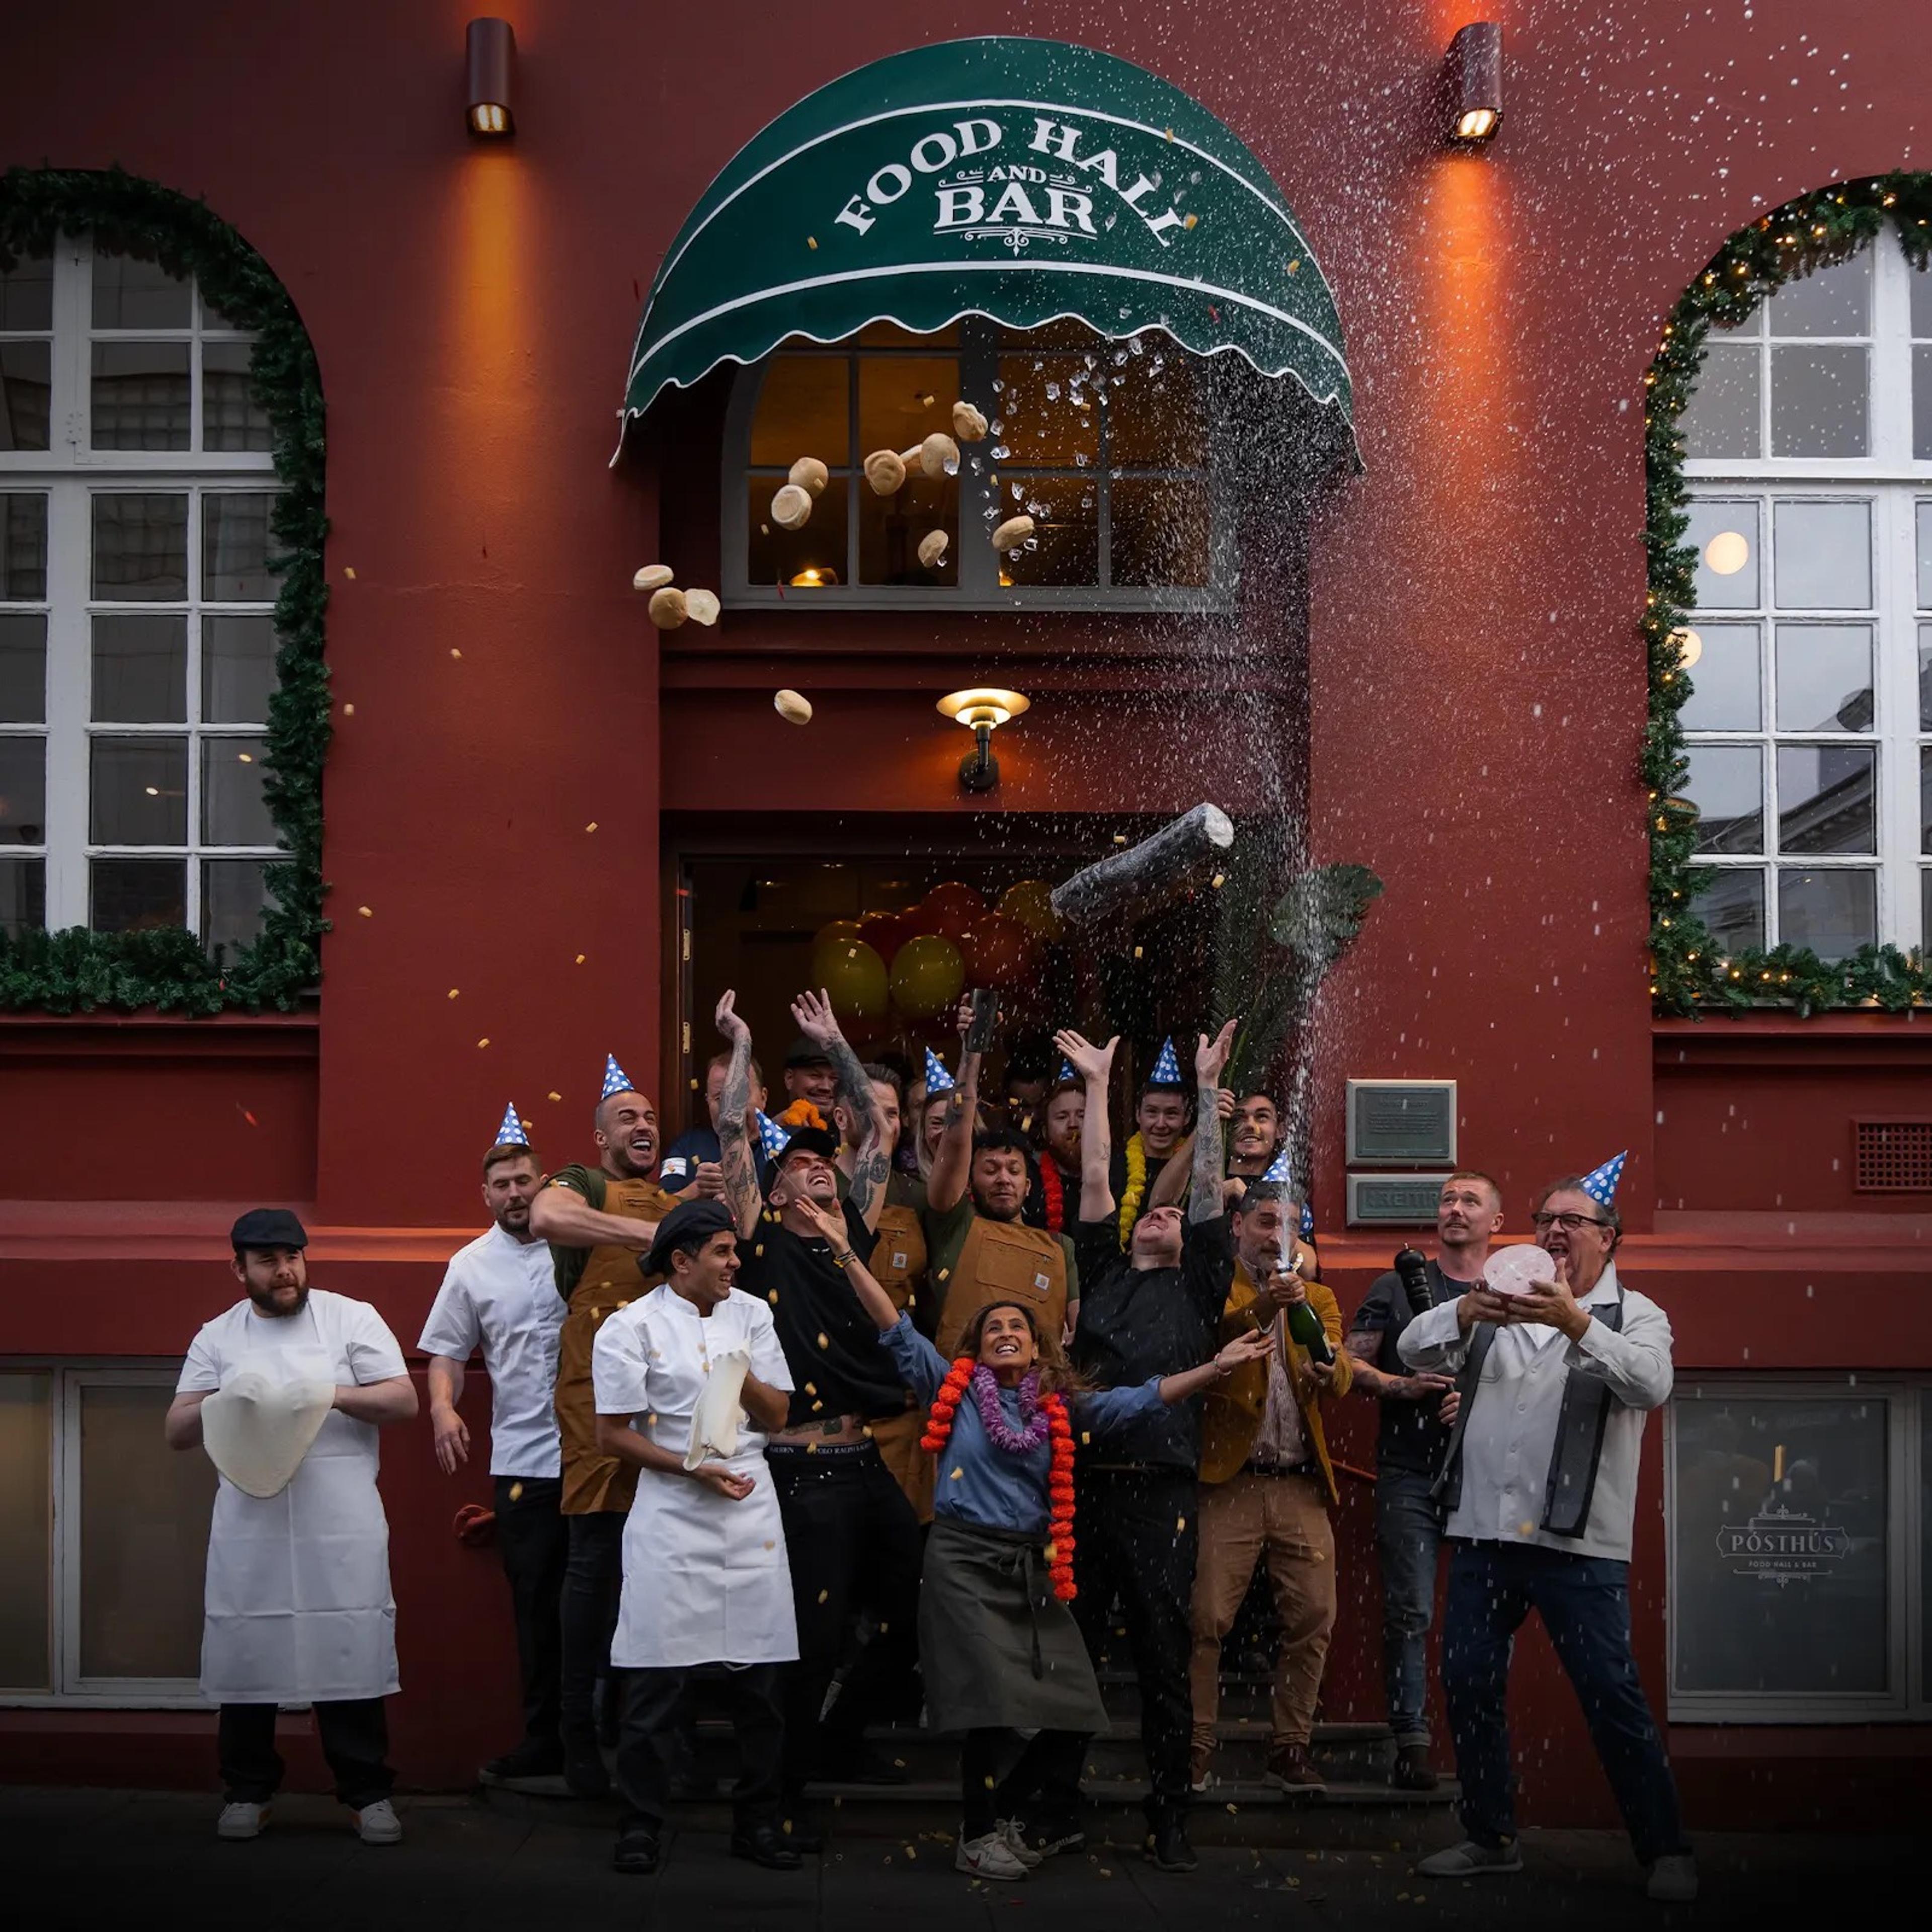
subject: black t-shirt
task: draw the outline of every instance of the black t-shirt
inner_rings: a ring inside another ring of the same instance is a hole
[[[905,1406],[902,1382],[842,1270],[833,1264],[832,1245],[822,1238],[801,1237],[770,1217],[761,1220],[752,1237],[740,1240],[740,1268],[736,1286],[766,1300],[794,1382],[788,1424],[794,1428],[854,1414],[868,1418],[899,1413]],[[848,1240],[860,1262],[868,1262],[878,1238],[848,1202],[844,1204]]]
[[[1128,1177],[1125,1146],[1116,1146],[1111,1153],[1109,1167],[1109,1185],[1118,1207],[1125,1198]],[[1148,1156],[1146,1160],[1147,1188],[1141,1199],[1136,1220],[1146,1213],[1154,1184],[1172,1156]],[[1184,1214],[1187,1210],[1185,1196],[1180,1204]],[[1072,1190],[1077,1202],[1078,1185]]]
[[[1120,1247],[1117,1219],[1077,1222],[1074,1238],[1082,1284],[1078,1322],[1071,1352],[1076,1364],[1101,1388],[1122,1388],[1196,1367],[1216,1353],[1220,1323],[1233,1277],[1234,1259],[1226,1218],[1191,1226],[1186,1229],[1179,1266],[1136,1270]],[[1174,1405],[1078,1454],[1096,1462],[1198,1471],[1201,1396]]]
[[[1378,1444],[1378,1466],[1432,1474],[1438,1468],[1450,1431],[1436,1418],[1440,1401],[1382,1400]],[[1376,1334],[1379,1342],[1371,1366],[1390,1376],[1406,1376],[1413,1372],[1400,1357],[1396,1341],[1411,1318],[1408,1300],[1399,1276],[1392,1270],[1378,1276],[1348,1325],[1349,1331]],[[1435,1260],[1426,1264],[1432,1304],[1460,1294],[1462,1285],[1445,1280]]]

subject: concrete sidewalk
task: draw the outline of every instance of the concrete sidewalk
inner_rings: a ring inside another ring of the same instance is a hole
[[[0,1872],[13,1922],[35,1929],[278,1932],[499,1932],[677,1926],[693,1932],[1203,1932],[1203,1928],[1534,1927],[1550,1932],[1641,1926],[1827,1926],[1904,1897],[1912,1846],[1901,1840],[1712,1836],[1700,1841],[1704,1896],[1688,1909],[1652,1906],[1624,1841],[1610,1834],[1540,1832],[1526,1837],[1526,1871],[1513,1878],[1444,1884],[1417,1879],[1408,1858],[1389,1851],[1208,1849],[1193,1876],[1162,1876],[1124,1846],[1054,1860],[1022,1885],[975,1885],[952,1871],[949,1844],[862,1838],[839,1842],[797,1874],[771,1874],[728,1857],[722,1836],[683,1832],[656,1880],[624,1879],[610,1870],[608,1831],[515,1817],[467,1799],[402,1799],[406,1841],[393,1849],[362,1846],[332,1800],[300,1796],[278,1801],[272,1825],[260,1840],[230,1845],[213,1837],[216,1803],[208,1796],[103,1790],[0,1788]]]

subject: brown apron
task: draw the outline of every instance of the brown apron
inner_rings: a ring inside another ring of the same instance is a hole
[[[888,1204],[880,1208],[877,1226],[877,1244],[872,1256],[871,1272],[901,1312],[905,1311],[925,1287],[928,1252],[920,1216],[912,1207]]]
[[[908,1393],[909,1406],[902,1413],[887,1418],[874,1417],[865,1425],[886,1466],[913,1507],[922,1526],[933,1520],[937,1459],[920,1447],[928,1418],[928,1408]]]
[[[638,1478],[636,1470],[598,1452],[592,1361],[596,1334],[604,1318],[658,1286],[663,1276],[641,1274],[638,1251],[616,1246],[600,1246],[591,1250],[568,1303],[560,1335],[555,1404],[562,1444],[562,1513],[567,1514],[629,1510]],[[650,1181],[608,1178],[603,1212],[655,1222],[668,1215],[676,1201]]]
[[[936,1344],[940,1353],[951,1359],[957,1352],[965,1329],[980,1311],[989,1305],[1011,1303],[1030,1310],[1042,1331],[1058,1343],[1065,1326],[1067,1300],[1066,1257],[1060,1237],[1020,1222],[1000,1222],[975,1214],[950,1279],[942,1286],[943,1300]]]

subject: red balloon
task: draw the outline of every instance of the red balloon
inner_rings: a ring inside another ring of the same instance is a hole
[[[893,957],[904,941],[918,934],[920,929],[912,912],[902,913],[882,913],[867,915],[860,922],[859,936],[878,951],[890,967]]]
[[[1019,920],[995,911],[982,912],[958,940],[967,970],[968,983],[972,986],[1008,988],[1018,986],[1033,976],[1038,960],[1035,936]]]
[[[933,887],[913,914],[920,934],[938,934],[956,940],[987,908],[982,896],[966,884],[956,880],[942,883]]]

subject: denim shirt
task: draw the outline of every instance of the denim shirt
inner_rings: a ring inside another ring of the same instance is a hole
[[[991,1442],[970,1392],[959,1406],[946,1445],[938,1459],[934,1514],[982,1527],[1044,1536],[1048,1523],[1049,1442],[1023,1454],[1008,1453]],[[1129,1426],[1162,1410],[1159,1377],[1125,1388],[1072,1394],[1067,1402],[1076,1439]],[[903,1316],[879,1338],[892,1354],[905,1383],[928,1405],[953,1365]],[[1021,1426],[1018,1391],[1003,1387],[998,1397],[1006,1420],[1016,1430]]]

